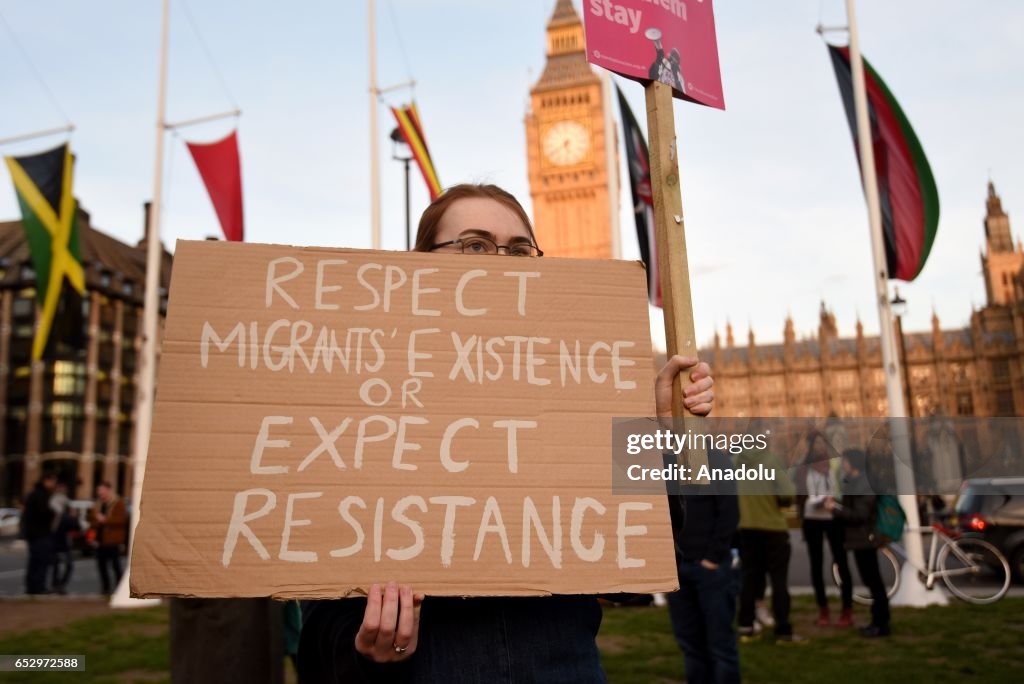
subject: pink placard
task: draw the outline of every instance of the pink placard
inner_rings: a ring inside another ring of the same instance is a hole
[[[584,0],[584,15],[588,60],[592,63],[629,78],[643,82],[657,80],[672,86],[676,97],[725,110],[718,54],[712,0]]]

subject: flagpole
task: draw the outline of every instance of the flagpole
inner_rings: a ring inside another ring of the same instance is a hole
[[[885,374],[889,416],[895,420],[890,421],[890,436],[893,446],[897,486],[900,503],[907,517],[908,530],[904,539],[910,563],[903,563],[899,590],[892,600],[893,604],[919,606],[931,603],[946,603],[945,594],[927,590],[918,577],[917,568],[924,568],[924,556],[920,525],[908,433],[907,411],[888,289],[888,275],[882,228],[881,211],[863,64],[860,50],[854,0],[846,0],[849,46],[857,129],[857,136],[863,182],[868,208],[876,294],[879,315],[882,361]]]
[[[370,151],[371,211],[371,249],[381,249],[379,154],[377,100],[379,93],[377,86],[376,40],[375,17],[375,0],[368,0],[368,34],[369,56],[369,83]]]
[[[616,134],[617,130],[612,113],[613,109],[611,92],[613,87],[610,72],[601,69],[602,89],[604,105],[605,150],[607,167],[609,202],[611,238],[611,259],[621,259],[620,207],[620,196],[621,188],[619,180],[619,166],[617,156]]]
[[[133,475],[132,480],[132,507],[130,529],[128,566],[111,600],[111,607],[139,607],[158,604],[158,600],[140,600],[130,598],[129,580],[131,569],[131,552],[140,512],[141,496],[150,439],[155,382],[156,346],[158,331],[158,323],[161,257],[160,227],[166,107],[167,64],[169,37],[169,0],[162,0],[161,46],[160,50],[153,191],[146,236],[147,252],[144,304],[142,353],[136,404]]]
[[[20,142],[62,133],[70,133],[74,131],[74,126],[70,124],[59,127],[46,129],[24,134],[17,135],[0,139],[0,145],[5,145],[13,143]]]

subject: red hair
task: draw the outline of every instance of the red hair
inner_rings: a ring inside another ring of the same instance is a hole
[[[512,194],[493,184],[467,184],[451,186],[424,210],[419,222],[416,240],[412,251],[428,252],[433,244],[435,244],[440,222],[448,208],[458,200],[468,198],[478,198],[494,200],[513,211],[526,227],[532,241],[536,244],[536,240],[530,220],[522,206]]]

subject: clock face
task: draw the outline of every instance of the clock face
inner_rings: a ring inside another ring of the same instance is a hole
[[[590,146],[590,141],[588,132],[584,125],[576,121],[566,120],[551,125],[544,134],[542,144],[543,153],[550,162],[559,166],[569,166],[580,162],[586,155]]]

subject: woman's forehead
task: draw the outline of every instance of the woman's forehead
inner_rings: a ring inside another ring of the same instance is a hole
[[[457,200],[446,210],[439,223],[438,240],[442,241],[456,238],[461,232],[472,229],[486,230],[500,240],[505,240],[516,237],[529,237],[529,231],[516,212],[504,204],[493,199],[472,197]]]

